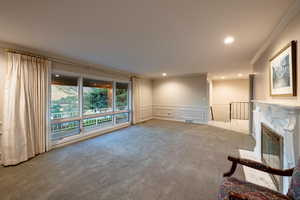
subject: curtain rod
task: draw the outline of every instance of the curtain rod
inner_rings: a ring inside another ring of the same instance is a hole
[[[15,49],[9,48],[2,48],[7,52],[14,53],[24,55],[38,58],[42,58],[47,60],[63,64],[78,66],[93,67],[93,66],[85,64],[80,63],[76,63],[72,61],[62,59],[38,54],[27,51]],[[105,70],[104,68],[103,70]]]
[[[71,61],[58,58],[41,55],[27,51],[15,49],[10,48],[6,48],[0,47],[0,48],[5,49],[3,50],[7,52],[14,53],[29,56],[38,58],[42,58],[50,61],[59,63],[68,65],[81,66],[92,68],[99,70],[101,70],[107,73],[113,73],[126,74],[126,75],[130,73],[120,71],[115,69],[112,69],[98,68],[94,66],[82,63],[78,63]]]
[[[4,51],[11,53],[19,54],[33,57],[40,58],[51,61],[63,64],[72,65],[76,65],[76,66],[80,65],[85,66],[89,66],[87,65],[74,63],[74,62],[69,61],[57,58],[47,56],[34,53],[27,51],[15,49],[8,48],[4,48]]]
[[[19,50],[11,49],[6,49],[8,48],[4,49],[6,52],[18,54],[29,56],[38,58],[42,58],[48,60],[52,59],[50,58],[45,56],[39,55],[29,52]]]

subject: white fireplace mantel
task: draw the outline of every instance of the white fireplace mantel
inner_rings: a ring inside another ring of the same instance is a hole
[[[261,124],[263,123],[283,137],[283,168],[286,169],[291,168],[295,166],[296,159],[299,155],[299,130],[300,125],[299,121],[300,115],[300,102],[290,101],[284,101],[286,102],[278,101],[271,101],[269,100],[265,101],[257,100],[253,101],[254,105],[253,118],[253,131],[254,137],[256,141],[255,152],[260,159],[261,153]],[[289,184],[289,178],[284,176],[283,188],[283,192],[287,192]]]
[[[300,110],[300,101],[288,100],[284,101],[280,100],[281,101],[277,100],[252,100],[253,103],[260,104],[272,105],[278,107],[280,107],[284,109],[295,110]]]

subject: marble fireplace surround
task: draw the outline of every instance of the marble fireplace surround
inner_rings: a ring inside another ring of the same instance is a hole
[[[296,160],[299,156],[299,147],[300,115],[300,102],[294,102],[290,101],[286,102],[266,101],[254,100],[253,103],[254,103],[253,120],[253,137],[255,138],[256,142],[255,150],[254,151],[257,157],[260,158],[261,156],[261,124],[263,123],[277,133],[283,137],[283,168],[286,169],[291,168],[295,166]],[[289,185],[290,179],[289,177],[283,177],[283,193],[287,193]]]

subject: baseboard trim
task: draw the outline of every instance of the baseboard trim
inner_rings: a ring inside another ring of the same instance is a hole
[[[172,118],[174,119],[167,118],[157,117],[156,117],[151,118],[154,119],[161,120],[170,121],[179,122],[186,123],[185,120],[177,119]],[[190,124],[199,124],[206,125],[209,123],[207,122],[194,121],[194,122]]]
[[[198,124],[206,123],[208,122],[208,118],[209,112],[208,107],[204,106],[183,105],[154,105],[153,108],[153,117],[159,119],[164,119],[168,120],[185,122],[186,120],[190,120],[194,123],[200,123]]]
[[[152,117],[148,117],[150,118],[143,119],[139,122],[142,122],[148,121],[154,118]]]

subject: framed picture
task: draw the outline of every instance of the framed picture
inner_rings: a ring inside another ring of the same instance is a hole
[[[296,41],[291,41],[288,45],[278,52],[275,56],[270,59],[270,95],[273,96],[297,96],[297,45]]]

